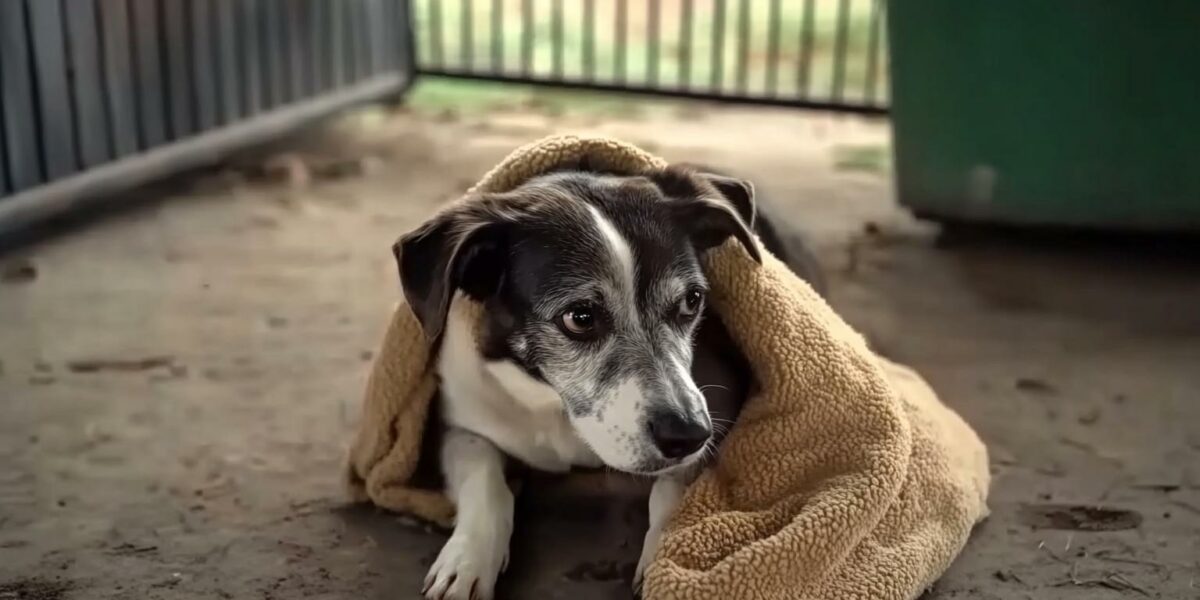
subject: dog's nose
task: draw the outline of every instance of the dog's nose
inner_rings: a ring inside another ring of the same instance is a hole
[[[649,431],[655,445],[666,458],[682,458],[699,450],[709,439],[712,432],[710,426],[704,422],[686,418],[674,412],[665,412],[652,417],[649,422]]]

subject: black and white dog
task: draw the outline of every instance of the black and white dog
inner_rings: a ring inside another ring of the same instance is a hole
[[[425,597],[432,599],[492,598],[495,582],[507,563],[515,500],[504,475],[509,458],[543,471],[564,472],[576,467],[607,467],[655,478],[649,501],[649,524],[635,578],[635,587],[657,549],[661,532],[698,465],[713,453],[719,431],[728,428],[751,384],[749,370],[716,316],[705,310],[706,282],[698,255],[733,236],[756,261],[761,258],[751,232],[802,276],[819,286],[815,264],[803,246],[781,237],[756,211],[752,185],[745,181],[682,167],[634,177],[565,170],[535,178],[512,192],[486,195],[449,208],[395,245],[405,297],[436,346],[443,427],[440,456],[447,494],[457,506],[456,527],[425,578]],[[481,324],[454,308],[463,296],[483,304]]]

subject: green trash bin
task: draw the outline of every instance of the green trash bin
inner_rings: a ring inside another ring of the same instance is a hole
[[[986,2],[955,0],[893,0],[888,6],[895,164],[899,201],[920,216],[937,220],[1138,230],[1200,230],[1200,0],[1010,0]]]

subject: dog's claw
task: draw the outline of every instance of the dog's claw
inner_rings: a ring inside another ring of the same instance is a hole
[[[426,600],[491,600],[495,583],[500,571],[501,554],[480,541],[466,536],[457,535],[450,538],[431,567],[426,580],[427,584],[422,593]]]

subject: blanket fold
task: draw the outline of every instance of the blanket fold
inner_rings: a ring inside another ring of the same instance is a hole
[[[804,282],[764,249],[761,267],[735,241],[711,250],[703,260],[712,303],[751,366],[758,384],[722,445],[716,462],[691,485],[665,532],[659,553],[646,574],[643,591],[648,600],[713,598],[914,599],[940,575],[965,544],[971,528],[987,514],[988,469],[986,448],[967,424],[944,404],[914,371],[876,356],[859,336]],[[449,525],[454,507],[438,492],[414,484],[427,416],[437,385],[423,333],[411,311],[402,303],[396,310],[368,383],[361,425],[350,452],[348,484],[356,498]],[[485,176],[472,192],[506,192],[535,175],[566,166],[633,174],[663,168],[667,163],[634,147],[609,139],[559,136],[521,147]]]

